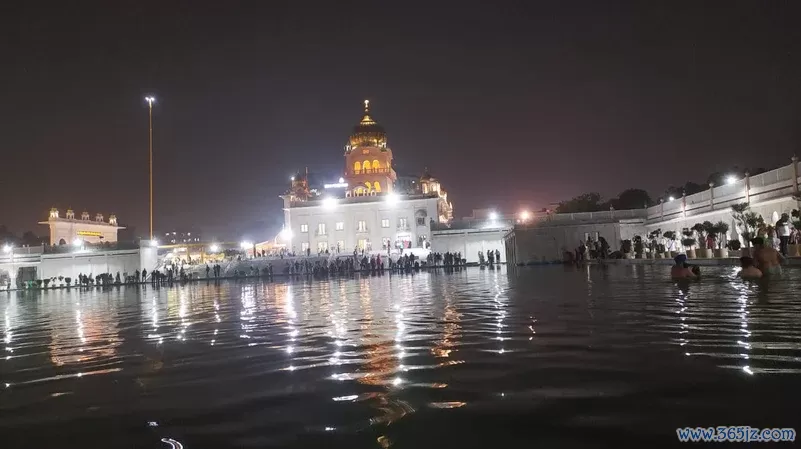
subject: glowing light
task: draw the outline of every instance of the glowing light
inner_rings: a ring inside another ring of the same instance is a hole
[[[728,186],[737,182],[737,178],[733,175],[730,175],[726,177],[725,181]]]
[[[400,385],[403,381],[401,378],[397,377],[393,379],[392,383],[395,387],[396,386]]]
[[[489,214],[489,219],[494,221],[498,219],[498,215],[496,211],[495,213],[494,211]]]
[[[80,247],[82,245],[83,241],[77,238],[73,240],[73,246],[78,247]]]
[[[386,196],[386,201],[388,205],[393,206],[397,204],[399,200],[397,194],[393,193],[388,193]]]
[[[247,241],[243,241],[239,244],[241,248],[246,250],[251,248],[253,246],[251,242]]]
[[[151,239],[151,246],[156,247],[160,246],[159,245],[159,241],[157,239],[153,239],[152,241]]]
[[[530,217],[530,212],[526,210],[525,210],[520,213],[520,215],[521,219],[525,221],[529,219]]]
[[[668,201],[673,201],[676,199],[672,196],[671,195],[668,199]]]
[[[288,228],[283,228],[279,235],[282,239],[286,241],[290,241],[293,237],[293,232]]]
[[[340,177],[338,180],[339,183],[343,183],[345,182],[343,177]]]
[[[145,100],[149,103],[150,107],[155,101],[155,97],[151,96],[147,96],[149,97],[145,97]]]
[[[213,253],[220,251],[218,250],[220,249],[218,244],[213,244],[209,246],[209,251]]]
[[[292,175],[290,178],[291,181],[294,181],[295,179],[294,175],[293,177]]]
[[[331,210],[335,209],[338,203],[336,198],[328,197],[327,197],[322,200],[322,204],[325,209],[327,210]]]
[[[10,253],[12,249],[12,246],[8,244],[5,244],[3,247],[3,252],[6,253]]]

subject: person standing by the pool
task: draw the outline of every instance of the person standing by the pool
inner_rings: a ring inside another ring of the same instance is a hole
[[[779,245],[781,254],[786,257],[788,250],[788,246],[790,239],[790,231],[788,223],[789,219],[788,214],[784,213],[778,221],[776,222],[775,227],[776,233],[780,241],[780,245]]]

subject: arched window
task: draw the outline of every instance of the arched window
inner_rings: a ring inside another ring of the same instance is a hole
[[[64,240],[63,238],[59,240],[59,245],[66,245],[66,243],[65,238]]]
[[[368,180],[366,183],[365,181],[365,186],[368,191],[372,189],[371,183]]]
[[[375,183],[374,181],[374,190],[377,192],[381,192],[381,186],[380,182],[376,181]]]
[[[377,170],[377,169],[381,168],[380,163],[378,160],[373,160],[372,164],[372,168]]]
[[[367,160],[363,162],[362,166],[363,170],[365,170],[366,171],[371,169],[370,161],[367,161]]]
[[[359,173],[361,169],[361,164],[357,161],[355,162],[354,163],[354,172]]]

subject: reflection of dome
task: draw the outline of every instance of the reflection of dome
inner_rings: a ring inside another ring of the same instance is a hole
[[[351,147],[369,146],[386,148],[386,134],[383,128],[369,116],[369,100],[365,100],[365,113],[359,124],[353,128],[353,132],[350,137],[349,142]]]

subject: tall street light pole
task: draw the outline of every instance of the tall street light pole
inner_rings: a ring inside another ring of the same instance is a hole
[[[150,203],[149,201],[150,217],[150,240],[153,241],[153,137],[152,114],[152,105],[155,100],[151,95],[145,98],[149,106],[149,189],[150,193],[149,195]]]

